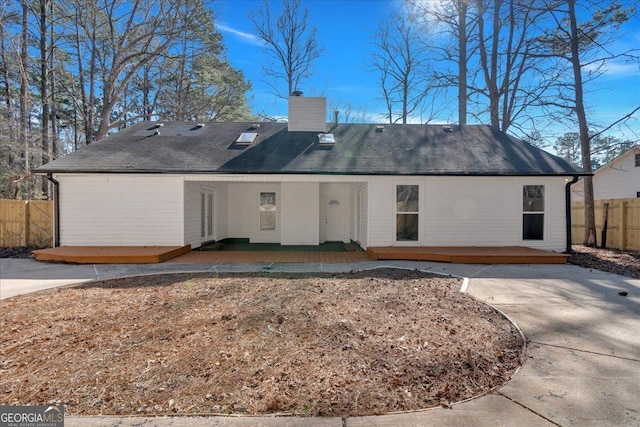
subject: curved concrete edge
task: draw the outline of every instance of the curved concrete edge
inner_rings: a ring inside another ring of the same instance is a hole
[[[640,412],[636,399],[640,392],[640,348],[634,332],[640,328],[640,280],[570,265],[545,266],[521,265],[488,266],[484,265],[457,265],[427,262],[387,262],[386,267],[402,267],[446,275],[473,278],[468,284],[468,291],[483,302],[499,307],[517,319],[529,339],[526,362],[512,379],[499,389],[473,400],[456,403],[448,408],[435,408],[416,412],[338,419],[288,417],[242,418],[218,417],[155,418],[123,417],[68,417],[67,426],[157,426],[161,427],[216,426],[339,426],[407,427],[412,426],[456,426],[465,425],[484,427],[526,425],[531,426],[585,425],[594,427],[628,425],[640,425]],[[0,280],[1,286],[17,278],[69,280],[68,284],[97,279],[94,271],[65,270],[53,277],[34,261],[7,272],[4,258],[0,260]],[[106,265],[97,270],[102,280],[141,268],[146,275],[170,272],[130,265],[128,269]],[[369,262],[356,265],[304,266],[306,271],[333,272],[346,272],[362,268],[382,266],[380,262]],[[301,272],[299,265],[275,265],[271,272]],[[224,272],[247,271],[244,266],[208,265]],[[184,265],[187,273],[197,272],[190,265]],[[617,293],[623,289],[630,295],[622,297]],[[263,264],[251,266],[253,270],[262,268]]]
[[[274,263],[268,265],[261,263],[246,265],[239,271],[220,271],[217,267],[224,267],[224,263],[203,268],[151,271],[143,273],[128,273],[112,275],[101,277],[96,265],[92,265],[96,277],[92,279],[84,279],[74,280],[70,283],[64,280],[58,280],[58,284],[48,284],[40,289],[36,289],[31,292],[56,288],[63,288],[88,285],[105,281],[139,277],[173,274],[191,274],[214,273],[228,274],[241,273],[259,273],[272,274],[284,272],[279,270],[272,270]],[[181,426],[182,421],[191,420],[195,422],[199,419],[211,421],[211,417],[203,417],[199,415],[185,414],[178,414],[170,416],[164,415],[148,417],[142,417],[138,415],[94,417],[86,416],[68,417],[68,425],[89,426],[108,425],[112,422],[117,422],[117,425],[127,426],[129,422],[136,426],[154,425],[161,421],[163,426]],[[225,415],[213,414],[216,420],[215,425],[228,426],[242,425],[247,422],[252,425],[287,426],[291,425],[312,426],[334,425],[324,423],[332,418],[316,418],[322,422],[308,424],[309,420],[317,419],[285,414],[270,416],[245,416],[237,414]],[[338,274],[351,272],[372,271],[383,269],[393,269],[411,271],[418,271],[422,273],[458,279],[462,281],[460,292],[466,294],[480,303],[485,304],[514,326],[522,338],[524,345],[522,355],[526,353],[526,339],[522,331],[515,322],[504,313],[490,304],[472,296],[466,292],[470,281],[469,277],[412,266],[395,265],[386,262],[382,265],[368,266],[362,266],[358,264],[348,264],[349,268],[334,273]],[[451,407],[472,401],[487,395],[504,386],[502,383],[480,394],[458,401],[449,403]],[[442,407],[432,407],[405,411],[391,412],[376,416],[403,415],[416,414],[438,410]],[[297,273],[327,273],[327,271],[305,270]],[[336,418],[342,427],[347,418]],[[55,264],[63,267],[70,264]],[[520,370],[521,365],[514,373],[512,377]],[[353,417],[355,419],[364,417]],[[189,425],[199,425],[187,423]]]
[[[248,416],[163,416],[156,417],[98,416],[93,417],[77,416],[67,416],[65,420],[65,427],[187,427],[314,427],[344,427],[344,419],[336,417],[329,418],[307,417],[263,416],[258,417]]]

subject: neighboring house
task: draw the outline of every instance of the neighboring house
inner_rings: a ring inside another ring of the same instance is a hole
[[[596,170],[593,175],[594,200],[608,199],[629,198],[640,197],[640,145],[637,145]],[[584,182],[581,180],[572,187],[572,193],[573,201],[584,201]]]
[[[189,123],[185,122],[139,123],[37,169],[36,173],[47,174],[56,185],[58,208],[57,243],[64,246],[105,245],[190,245],[194,248],[206,242],[242,237],[253,242],[273,242],[285,245],[316,245],[328,241],[354,241],[363,246],[524,246],[559,251],[566,249],[568,183],[585,173],[561,159],[489,126],[338,124],[325,122],[326,102],[323,98],[291,97],[288,123]]]

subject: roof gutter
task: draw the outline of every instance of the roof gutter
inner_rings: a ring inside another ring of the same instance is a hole
[[[60,247],[60,225],[59,220],[60,214],[59,216],[60,211],[59,206],[59,181],[53,178],[51,173],[47,173],[47,178],[54,186],[54,247]]]
[[[429,177],[434,176],[443,177],[559,177],[592,176],[592,173],[571,172],[549,173],[477,173],[451,172],[419,172],[397,173],[386,171],[351,172],[343,171],[247,171],[193,170],[141,169],[124,170],[120,169],[88,170],[78,169],[80,170],[61,170],[35,171],[35,175],[50,175],[51,173],[66,174],[152,174],[187,175],[201,174],[212,175],[321,175],[370,176],[416,176]]]
[[[574,175],[571,181],[567,182],[565,189],[565,206],[566,228],[566,249],[565,253],[572,253],[572,231],[571,208],[571,186],[577,182],[579,178],[579,175]]]

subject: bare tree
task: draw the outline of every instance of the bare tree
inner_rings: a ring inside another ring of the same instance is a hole
[[[424,42],[424,28],[423,23],[417,21],[415,15],[395,13],[381,22],[373,35],[372,46],[373,46],[371,67],[379,73],[380,87],[387,112],[387,119],[390,124],[399,122],[406,124],[409,117],[421,110],[422,104],[427,96],[432,95],[430,83],[431,72]],[[426,122],[433,118],[428,117]]]
[[[578,14],[576,10],[577,0],[567,0],[559,2],[546,4],[553,23],[539,39],[541,52],[537,53],[539,58],[555,59],[560,67],[569,67],[570,81],[560,80],[556,86],[558,95],[555,101],[548,106],[567,111],[577,121],[583,170],[589,173],[593,171],[591,141],[592,137],[600,133],[590,134],[590,126],[587,114],[587,103],[585,99],[585,74],[592,80],[601,73],[586,71],[588,67],[597,69],[610,60],[624,58],[637,57],[637,50],[633,49],[620,53],[612,52],[608,47],[618,34],[619,26],[629,19],[630,14],[635,12],[634,8],[624,8],[620,3],[616,2],[600,7],[600,3],[586,1],[579,4],[589,12]],[[596,236],[593,185],[591,177],[585,177],[584,183],[585,211],[585,229],[584,244],[595,247],[597,241]],[[587,17],[580,22],[580,16]]]
[[[439,86],[444,89],[454,87],[457,93],[457,116],[459,125],[466,125],[468,114],[468,102],[470,94],[468,70],[469,62],[477,48],[473,37],[477,19],[473,0],[444,0],[440,2],[423,2],[416,0],[405,0],[411,9],[418,11],[423,17],[426,23],[436,28],[434,40],[439,40],[434,44],[428,43],[433,62],[440,63],[435,72],[435,77],[439,82]],[[449,69],[444,64],[453,64],[453,69]],[[443,37],[447,40],[442,43]]]
[[[30,124],[30,97],[28,72],[29,60],[29,42],[28,29],[30,6],[28,0],[21,0],[22,12],[20,46],[20,56],[19,67],[21,80],[20,85],[20,112],[19,139],[21,144],[24,148],[24,176],[26,177],[30,174],[31,156],[31,151],[29,134]],[[28,199],[30,196],[30,181],[24,180],[26,187],[24,192]]]
[[[518,120],[519,116],[529,114],[528,108],[536,104],[540,93],[544,91],[546,80],[544,71],[538,68],[535,58],[531,54],[530,50],[537,31],[536,25],[544,16],[544,12],[535,7],[536,0],[514,1],[497,0],[488,2],[484,0],[474,0],[477,11],[478,61],[481,72],[480,84],[474,84],[473,91],[488,99],[489,123],[505,132]]]
[[[90,143],[105,136],[111,129],[120,127],[133,118],[129,114],[133,107],[125,103],[125,94],[129,84],[143,67],[170,50],[190,24],[197,20],[197,13],[201,10],[186,0],[173,1],[165,0],[135,0],[128,3],[128,8],[120,7],[120,3],[116,1],[94,4],[96,8],[86,8],[79,4],[73,4],[77,16],[70,23],[75,26],[76,36],[75,54],[80,77],[81,100],[86,142]],[[96,91],[96,84],[100,87],[99,99]],[[88,89],[88,96],[84,91]]]
[[[467,98],[468,94],[467,81],[467,66],[469,55],[468,49],[467,22],[469,8],[468,0],[458,0],[453,2],[457,15],[458,63],[458,111],[459,117],[457,122],[461,125],[467,125]]]
[[[48,42],[49,32],[48,26],[50,17],[49,14],[50,10],[48,3],[51,0],[40,0],[39,5],[39,37],[40,59],[40,85],[41,121],[40,125],[41,135],[41,164],[48,162],[50,151],[49,125],[50,115],[49,76],[49,65],[50,47]],[[42,192],[48,195],[49,191],[49,184],[46,179],[42,179]]]
[[[272,15],[271,5],[268,0],[265,0],[263,6],[256,12],[250,14],[250,18],[254,25],[258,38],[264,42],[264,50],[272,61],[264,66],[265,75],[273,80],[265,82],[270,85],[275,95],[282,98],[287,98],[295,91],[301,89],[304,80],[312,75],[312,63],[323,54],[323,50],[319,45],[317,38],[317,28],[310,26],[310,21],[308,9],[301,10],[300,0],[282,0],[282,13],[276,19]],[[281,81],[286,84],[286,94],[281,90],[280,85]]]

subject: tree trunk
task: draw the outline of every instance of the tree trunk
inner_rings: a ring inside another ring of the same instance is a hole
[[[57,158],[58,149],[57,145],[58,139],[57,116],[58,114],[56,106],[56,100],[55,63],[55,35],[54,31],[53,2],[49,1],[50,11],[49,15],[52,23],[50,33],[51,48],[50,57],[50,63],[49,70],[50,74],[49,78],[51,91],[51,146],[49,159],[53,160]]]
[[[567,0],[569,14],[571,37],[570,45],[571,55],[571,60],[575,82],[575,109],[578,121],[583,168],[585,172],[592,173],[591,152],[589,132],[583,96],[583,87],[580,57],[579,34],[575,9],[575,0]],[[593,183],[591,177],[585,177],[584,181],[585,221],[585,230],[584,245],[595,247],[597,243],[595,223],[595,217]]]
[[[40,0],[40,41],[39,45],[40,51],[40,75],[41,113],[41,164],[47,163],[49,158],[49,129],[50,107],[50,100],[48,94],[48,85],[47,30],[47,0]],[[43,178],[41,185],[43,194],[49,198],[49,181]]]
[[[143,100],[143,120],[147,121],[151,120],[152,111],[150,98],[151,84],[149,76],[149,70],[150,66],[146,66],[142,68],[143,78],[142,90]]]
[[[6,108],[6,115],[8,135],[7,136],[9,141],[16,141],[14,130],[15,130],[15,124],[12,111],[13,109],[13,103],[12,99],[10,78],[6,52],[5,39],[5,31],[0,31],[0,53],[2,61],[4,65],[3,69],[4,87],[4,101]]]
[[[96,71],[97,49],[96,27],[97,23],[96,11],[94,11],[92,18],[91,48],[90,66],[89,75],[89,104],[86,110],[88,114],[84,117],[85,125],[85,141],[87,146],[94,141],[94,130],[96,97],[95,96]]]
[[[28,25],[29,3],[27,0],[22,0],[22,7],[21,35],[20,70],[21,79],[20,92],[20,111],[19,140],[22,147],[24,147],[24,176],[28,177],[30,168],[30,157],[31,153],[28,134],[29,128],[29,84],[27,72],[28,60]],[[29,179],[24,179],[23,198],[30,199],[30,183]]]
[[[461,0],[457,3],[458,13],[458,48],[459,52],[458,65],[458,113],[459,117],[458,119],[459,125],[466,125],[467,121],[467,35],[466,24],[468,7],[467,0]]]

